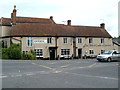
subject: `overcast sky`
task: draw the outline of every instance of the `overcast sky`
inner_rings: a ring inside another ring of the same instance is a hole
[[[62,24],[66,24],[67,22],[65,21],[70,20],[72,21],[71,24],[74,25],[94,26],[99,26],[101,22],[102,23],[105,23],[106,26],[105,27],[108,32],[114,37],[117,37],[118,35],[118,3],[120,0],[1,0],[0,3],[0,17],[6,17],[10,18],[11,17],[11,13],[13,9],[14,5],[16,5],[17,11],[17,16],[31,17],[48,18],[51,16],[53,16],[54,21],[57,23]]]

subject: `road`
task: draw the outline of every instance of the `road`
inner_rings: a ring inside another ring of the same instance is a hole
[[[12,60],[3,60],[2,63],[2,75],[0,75],[0,78],[2,78],[2,87],[5,88],[118,88],[118,62],[97,62],[97,60],[91,59],[93,60],[88,59],[90,60],[47,60],[41,61],[43,60],[38,61],[34,61]]]

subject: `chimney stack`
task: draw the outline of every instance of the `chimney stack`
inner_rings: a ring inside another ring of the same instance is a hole
[[[67,25],[71,25],[71,20],[68,20],[67,23]]]
[[[102,23],[100,25],[101,28],[105,29],[105,25],[106,24]]]
[[[16,9],[16,5],[14,5],[14,8],[12,13],[11,14],[11,18],[13,26],[14,25],[16,25],[16,14],[17,10]]]

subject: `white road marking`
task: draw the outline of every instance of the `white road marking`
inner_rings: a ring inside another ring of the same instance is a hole
[[[92,75],[80,74],[76,73],[64,72],[65,73],[76,75],[87,77],[98,78],[103,79],[107,79],[118,80],[118,78],[107,77],[101,76],[92,76],[94,75],[90,76]]]
[[[64,68],[70,66],[70,64],[61,66],[60,67]]]
[[[90,68],[96,65],[96,63],[93,64],[86,67],[90,67]]]
[[[55,71],[52,73],[59,73],[63,71],[61,71]]]
[[[1,77],[0,75],[0,78],[5,78],[9,76],[6,76],[2,75]]]
[[[30,74],[26,74],[27,76],[36,75],[32,73]]]

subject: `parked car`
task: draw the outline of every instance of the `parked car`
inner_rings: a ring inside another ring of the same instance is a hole
[[[109,50],[111,51],[106,51],[102,54],[97,56],[97,60],[100,61],[106,61],[110,62],[114,60],[120,60],[120,52],[116,50]]]

